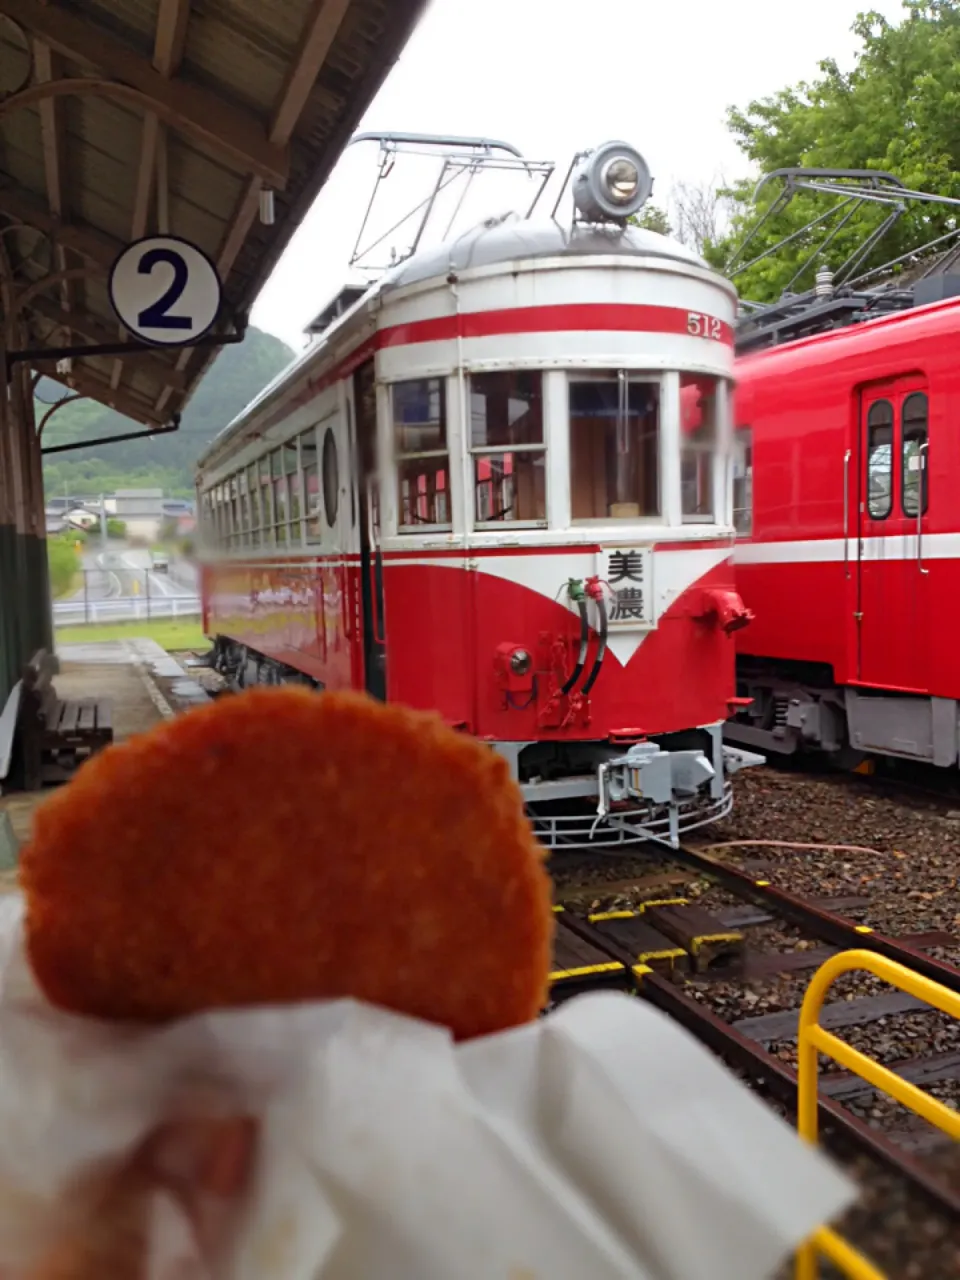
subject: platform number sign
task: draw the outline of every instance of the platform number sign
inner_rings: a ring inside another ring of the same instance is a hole
[[[650,548],[605,548],[603,554],[605,562],[601,576],[609,586],[608,613],[610,627],[641,629],[653,626],[651,569],[652,561]]]
[[[219,312],[222,290],[217,270],[207,256],[193,244],[174,236],[155,236],[139,240],[125,248],[114,262],[109,278],[109,289],[112,306],[121,323],[134,335],[149,343],[165,346],[183,346],[196,341],[212,327]]]

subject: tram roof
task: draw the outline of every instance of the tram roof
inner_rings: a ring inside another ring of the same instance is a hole
[[[126,340],[108,297],[108,271],[124,245],[160,231],[193,242],[216,264],[223,283],[222,335],[243,324],[250,306],[330,173],[425,7],[424,0],[53,0],[0,0],[0,283],[23,300],[17,351],[111,344]],[[74,358],[69,371],[58,372],[54,357],[30,360],[34,368],[150,427],[162,427],[182,408],[219,348],[201,346]],[[259,216],[263,188],[273,191],[274,222],[266,226]]]

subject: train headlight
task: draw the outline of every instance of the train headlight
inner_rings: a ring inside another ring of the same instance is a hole
[[[635,195],[639,187],[640,177],[637,167],[628,159],[621,157],[608,162],[603,171],[602,176],[603,185],[611,200],[619,204],[628,203]]]
[[[532,664],[532,659],[530,653],[523,649],[515,649],[511,655],[510,660],[510,666],[513,674],[520,676],[526,675],[529,671]]]
[[[626,143],[614,141],[605,144],[586,156],[580,163],[573,176],[572,189],[574,204],[582,217],[593,222],[623,222],[642,207],[652,192],[653,181],[646,163],[638,151]]]

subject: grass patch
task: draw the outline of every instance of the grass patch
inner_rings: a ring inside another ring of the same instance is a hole
[[[209,649],[209,644],[204,635],[198,618],[160,619],[60,627],[56,628],[56,639],[60,644],[101,642],[134,638],[150,638],[167,650]]]

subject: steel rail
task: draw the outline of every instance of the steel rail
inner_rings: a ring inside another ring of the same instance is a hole
[[[571,913],[565,913],[561,924],[586,942],[625,966],[626,970],[635,974],[637,995],[676,1020],[731,1066],[741,1070],[780,1102],[796,1112],[798,1101],[796,1072],[701,1004],[682,992],[674,983],[638,965],[629,950]],[[960,1189],[955,1190],[941,1181],[919,1161],[880,1131],[871,1127],[834,1100],[820,1093],[818,1097],[819,1114],[826,1128],[839,1133],[859,1149],[910,1181],[938,1210],[960,1217]]]
[[[948,962],[938,960],[894,938],[821,907],[789,891],[779,888],[764,877],[757,877],[699,851],[685,846],[676,847],[658,846],[658,856],[664,861],[671,861],[696,871],[740,895],[768,906],[773,913],[843,949],[862,949],[872,950],[913,970],[955,992],[960,992],[960,968]]]

